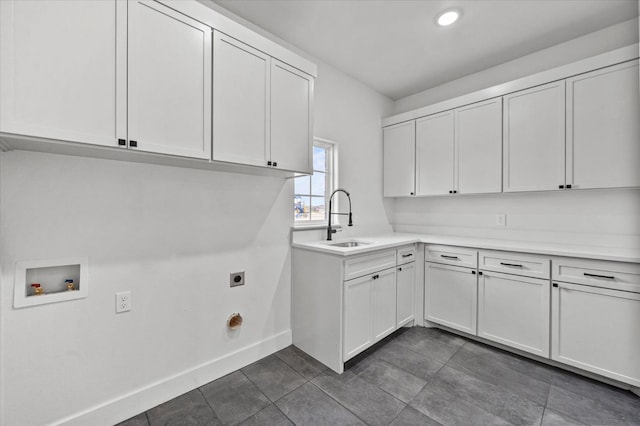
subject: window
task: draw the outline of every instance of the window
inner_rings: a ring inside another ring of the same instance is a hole
[[[336,150],[334,142],[316,138],[313,147],[313,174],[310,176],[300,176],[295,178],[294,187],[294,221],[296,225],[307,225],[323,223],[327,221],[328,199],[336,184],[335,172],[336,168]]]

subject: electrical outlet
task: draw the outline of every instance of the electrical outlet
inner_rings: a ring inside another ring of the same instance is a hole
[[[240,271],[242,272],[238,272],[232,273],[230,275],[230,287],[241,286],[245,284],[245,280],[244,271]]]
[[[506,226],[506,214],[497,214],[496,217],[496,225],[499,226]]]
[[[131,310],[131,294],[130,290],[125,292],[120,292],[116,293],[116,313],[127,312]]]

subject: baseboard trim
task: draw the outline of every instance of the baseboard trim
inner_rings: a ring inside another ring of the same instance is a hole
[[[52,425],[79,426],[89,424],[111,426],[167,401],[232,372],[288,346],[292,343],[292,331],[288,329],[263,340],[190,369],[155,382],[113,399],[53,422]]]

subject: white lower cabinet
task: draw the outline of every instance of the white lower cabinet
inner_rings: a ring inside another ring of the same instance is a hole
[[[385,337],[396,330],[396,269],[389,269],[376,274],[372,277],[373,293],[372,307],[373,321],[373,337],[374,341],[378,341]]]
[[[478,309],[478,336],[531,353],[545,357],[549,357],[549,315],[550,311],[549,280],[493,272],[479,271]]]
[[[458,330],[475,335],[477,330],[476,326],[477,308],[477,275],[475,269],[447,265],[429,262],[425,262],[425,311],[427,320]]]
[[[344,354],[345,360],[349,359],[396,330],[396,280],[395,269],[393,268],[345,282],[344,311]]]
[[[372,309],[373,281],[370,276],[363,277],[345,282],[344,289],[344,358],[348,359],[365,349],[373,343],[372,322],[373,322]]]
[[[576,367],[640,387],[640,334],[637,328],[640,318],[640,294],[560,282],[554,283],[553,294],[552,359]]]
[[[552,294],[552,342],[551,359],[635,386],[640,388],[640,334],[637,329],[640,319],[640,265],[615,262],[592,261],[580,259],[554,258]],[[563,282],[558,280],[574,281]]]
[[[396,327],[399,328],[409,323],[414,320],[415,276],[415,262],[411,262],[397,267],[396,274]]]

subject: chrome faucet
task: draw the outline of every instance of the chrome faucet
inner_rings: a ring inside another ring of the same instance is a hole
[[[332,234],[338,232],[334,229],[332,229],[331,220],[332,215],[348,215],[349,219],[348,226],[353,226],[352,220],[351,203],[350,194],[346,190],[338,188],[339,189],[334,190],[331,195],[329,199],[328,225],[327,232],[327,241],[332,241]],[[337,192],[341,192],[345,193],[348,198],[349,202],[349,213],[344,213],[332,212],[332,198]]]

